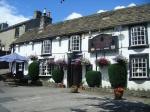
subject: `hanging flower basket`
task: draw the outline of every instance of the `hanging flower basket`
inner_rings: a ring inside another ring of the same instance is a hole
[[[81,59],[75,59],[74,64],[76,66],[81,65]]]
[[[53,59],[49,59],[48,62],[49,65],[54,65],[55,63]]]
[[[102,67],[106,66],[110,65],[110,61],[108,59],[104,58],[99,58],[101,59],[97,59],[96,62],[99,67],[104,68]]]
[[[31,55],[28,57],[32,60],[37,60],[38,58],[38,56],[36,55]]]
[[[59,66],[60,67],[64,67],[62,68],[66,69],[68,65],[67,66],[67,62],[63,59],[59,59],[55,61],[55,65]]]
[[[127,64],[128,60],[126,59],[127,58],[122,55],[117,55],[119,56],[116,56],[113,60],[119,63],[123,63]]]
[[[91,64],[89,60],[90,59],[84,58],[81,59],[81,64],[84,65],[90,65]]]
[[[122,99],[123,94],[124,92],[124,88],[122,87],[118,87],[114,89],[114,95],[116,100],[118,100]]]

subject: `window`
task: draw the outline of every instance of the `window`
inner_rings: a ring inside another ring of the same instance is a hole
[[[21,63],[19,63],[18,67],[18,71],[23,71],[23,64]]]
[[[149,63],[149,55],[147,54],[138,54],[134,55],[130,55],[130,67],[131,65],[130,70],[130,78],[148,78]]]
[[[42,54],[51,54],[51,40],[45,40],[43,41],[42,50]]]
[[[80,45],[81,47],[80,42],[81,44],[80,40],[80,36],[78,35],[73,35],[75,36],[71,36],[70,45],[70,50],[75,51],[80,51]]]
[[[147,26],[142,25],[140,26],[135,26],[130,28],[130,45],[131,47],[138,46],[144,46],[148,44],[147,34],[146,27]]]
[[[15,37],[19,37],[19,27],[16,27],[15,30]]]
[[[52,72],[52,71],[54,68],[54,66],[48,64],[48,59],[44,59],[40,60],[40,76],[51,76]]]

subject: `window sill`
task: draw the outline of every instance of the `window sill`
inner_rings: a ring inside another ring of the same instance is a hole
[[[138,45],[136,46],[130,46],[128,47],[129,51],[131,49],[136,49],[145,48],[149,48],[149,45]]]
[[[48,54],[41,54],[41,56],[51,56],[53,54],[50,53]]]
[[[146,77],[148,78],[129,78],[129,81],[146,81],[150,80],[150,77]]]
[[[40,78],[51,78],[53,76],[49,75],[39,75]]]
[[[81,52],[81,50],[71,50],[71,52]]]

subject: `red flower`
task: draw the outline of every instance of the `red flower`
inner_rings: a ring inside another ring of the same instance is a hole
[[[101,58],[96,61],[96,62],[100,67],[107,66],[110,64],[110,60],[109,62],[106,58]]]

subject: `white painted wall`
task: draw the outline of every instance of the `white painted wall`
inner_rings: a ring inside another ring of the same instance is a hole
[[[141,49],[135,50],[128,50],[129,44],[129,34],[128,27],[123,27],[122,31],[120,32],[115,32],[112,30],[111,29],[104,32],[102,33],[106,33],[116,35],[118,36],[121,32],[122,39],[120,36],[119,39],[119,53],[118,52],[110,53],[106,53],[105,56],[107,58],[111,61],[112,64],[115,61],[111,60],[122,51],[123,56],[125,56],[128,60],[130,54],[149,53],[150,55],[150,48]],[[59,59],[63,59],[67,60],[68,44],[68,38],[63,38],[65,37],[61,38],[61,45],[59,45],[59,40],[53,39],[52,42],[52,56],[50,56],[48,57],[52,57],[56,60]],[[44,58],[40,56],[42,55],[41,54],[42,42],[34,42],[34,50],[32,50],[32,45],[30,44],[26,44],[20,45],[20,52],[18,52],[18,46],[16,46],[16,52],[23,56],[25,56],[27,57],[33,54],[38,56],[40,58]],[[95,60],[95,54],[93,53],[89,53],[88,50],[88,46],[89,34],[87,33],[83,34],[82,33],[81,39],[82,37],[82,44],[81,48],[83,57],[84,57],[90,60],[90,61],[93,66],[93,70],[96,70]],[[127,85],[129,89],[136,89],[134,90],[141,89],[150,90],[150,81],[130,81],[128,80],[128,85]],[[102,73],[102,87],[110,87],[109,79],[108,74],[107,68],[102,68],[104,69],[99,69]],[[148,24],[148,39],[150,44],[150,24]],[[64,83],[67,84],[67,73],[65,70],[65,76]],[[83,69],[83,79],[85,83],[85,69]],[[101,53],[99,53],[98,56],[98,58],[102,57],[105,55]],[[98,33],[93,33],[92,36],[98,35],[100,33],[96,32]],[[27,70],[25,70],[25,74],[27,74]],[[129,72],[128,74],[128,78],[129,78]],[[122,47],[121,49],[121,45],[122,43]],[[150,60],[150,57],[149,58]],[[86,86],[86,83],[85,84]]]

